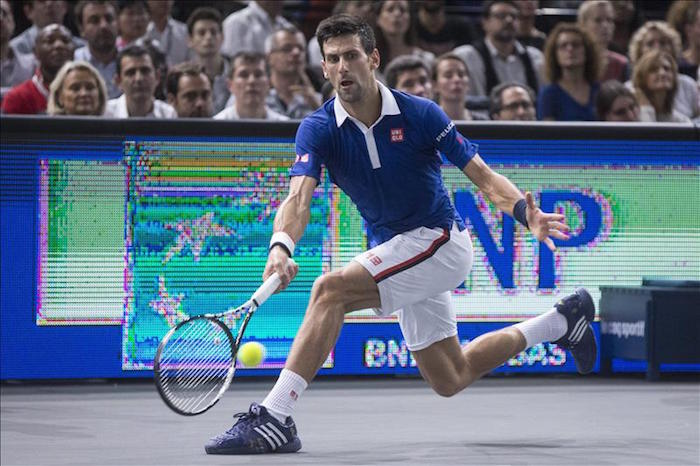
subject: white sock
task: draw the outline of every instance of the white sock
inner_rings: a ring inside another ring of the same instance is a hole
[[[558,339],[565,335],[568,327],[566,317],[553,308],[553,309],[533,318],[521,322],[514,325],[524,336],[526,340],[526,347],[529,348],[539,343],[547,341],[553,341]]]
[[[261,404],[277,419],[284,424],[287,417],[291,415],[298,399],[308,386],[308,384],[303,377],[287,369],[283,369],[275,385]]]

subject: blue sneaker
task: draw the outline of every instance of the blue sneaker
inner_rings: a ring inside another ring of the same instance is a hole
[[[297,435],[297,430],[294,422],[290,416],[283,425],[276,418],[269,413],[265,407],[256,403],[251,403],[248,413],[238,413],[234,417],[239,418],[232,428],[210,440],[204,447],[207,454],[227,454],[231,455],[240,454],[285,453],[292,453],[298,451],[301,447],[301,442]]]
[[[597,358],[598,348],[594,332],[591,325],[595,314],[595,306],[589,293],[583,288],[577,288],[574,293],[561,299],[555,306],[558,312],[566,317],[568,325],[566,334],[561,338],[552,342],[570,351],[572,355],[579,373],[586,374],[593,370]]]

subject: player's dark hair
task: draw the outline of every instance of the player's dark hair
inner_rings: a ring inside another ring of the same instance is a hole
[[[221,32],[223,19],[222,15],[220,11],[214,8],[210,7],[198,7],[191,13],[186,22],[189,35],[192,36],[195,25],[197,21],[204,20],[209,20],[213,21],[217,23]]]
[[[507,90],[514,87],[524,89],[528,94],[534,106],[536,99],[535,95],[532,89],[527,85],[515,82],[505,82],[500,84],[493,88],[490,94],[489,105],[489,115],[493,120],[493,115],[499,114],[503,108],[503,93]]]
[[[422,68],[425,70],[427,75],[429,76],[431,72],[430,68],[420,57],[413,55],[401,55],[392,60],[387,66],[384,73],[388,87],[395,88],[398,83],[399,77],[404,72]]]
[[[363,20],[355,16],[344,14],[329,17],[321,21],[316,31],[316,35],[323,58],[325,59],[324,44],[328,39],[346,35],[358,35],[365,53],[370,54],[376,47],[376,41],[374,33],[370,25]]]

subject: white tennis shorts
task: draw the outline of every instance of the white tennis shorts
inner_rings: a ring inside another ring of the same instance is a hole
[[[451,231],[441,228],[429,228],[421,227],[399,235],[353,259],[369,271],[378,285],[382,308],[374,310],[380,316],[397,315],[408,348],[412,351],[424,349],[434,343],[457,334],[456,316],[450,293],[464,281],[471,269],[473,258],[473,249],[468,230],[459,231],[454,225]]]

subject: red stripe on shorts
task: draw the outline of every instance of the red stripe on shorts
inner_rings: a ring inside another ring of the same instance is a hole
[[[450,238],[449,230],[443,228],[443,234],[431,244],[427,250],[421,253],[416,256],[383,271],[373,277],[376,283],[378,283],[383,280],[402,271],[414,266],[426,260],[434,255],[440,247],[448,242]]]

